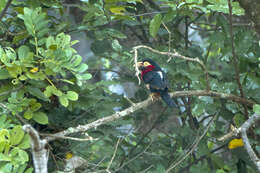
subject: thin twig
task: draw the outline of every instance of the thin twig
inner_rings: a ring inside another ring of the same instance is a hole
[[[124,167],[128,164],[136,159],[146,152],[151,145],[152,144],[152,140],[145,149],[146,150],[144,150],[134,157],[125,163],[114,172],[116,172],[123,168]]]
[[[232,24],[232,9],[231,0],[228,0],[229,14],[229,21],[230,25],[229,30],[230,28],[231,45],[232,50],[233,62],[235,70],[235,77],[239,88],[240,94],[242,98],[246,98],[245,97],[243,90],[242,85],[240,81],[240,77],[239,74],[240,74],[238,66],[238,60],[235,50],[234,44],[234,40]],[[245,116],[246,120],[247,119],[249,118],[248,113],[248,109],[246,105],[244,104],[243,104]]]
[[[137,49],[133,49],[134,51],[134,57],[135,67],[136,75],[135,73],[136,77],[137,75],[138,81],[139,86],[141,84],[141,80],[139,76],[140,73],[141,75],[141,73],[139,69],[137,64],[138,60],[138,54]]]
[[[150,15],[159,14],[167,13],[169,11],[157,11],[153,12],[145,13],[134,15],[130,15],[130,17],[137,17]]]
[[[7,10],[11,4],[12,0],[8,0],[8,3],[7,1],[6,5],[2,11],[0,15],[0,21],[1,21],[5,14]]]
[[[199,143],[204,136],[205,136],[209,129],[212,124],[217,116],[215,115],[210,121],[207,126],[205,130],[201,136],[196,140],[195,139],[194,144],[190,150],[185,156],[176,163],[170,166],[166,171],[166,173],[167,173],[176,167],[186,159],[189,155],[193,153]]]
[[[199,158],[195,160],[191,163],[189,164],[185,167],[178,171],[180,172],[177,173],[183,173],[184,172],[193,165],[197,164],[198,162],[207,158],[208,158],[209,154],[206,154],[199,157]],[[218,151],[223,148],[226,147],[227,144],[224,144],[210,151],[210,153],[216,153],[214,152]]]
[[[118,147],[119,143],[121,142],[121,138],[119,138],[116,144],[114,152],[112,157],[106,170],[108,173],[111,173],[109,170],[115,157]]]
[[[154,167],[154,165],[150,165],[149,167],[139,173],[144,173],[148,171],[150,169]]]
[[[131,99],[126,96],[123,97],[133,106],[136,104],[131,100]]]
[[[138,147],[143,141],[152,131],[156,126],[160,119],[160,116],[158,116],[156,120],[154,122],[150,128],[150,129],[147,130],[145,134],[142,135],[141,139],[139,139],[135,146],[131,148],[131,149],[128,154],[128,155],[123,158],[120,164],[120,166],[123,165],[123,164],[127,158],[128,157],[132,155],[132,154]],[[167,108],[168,107],[164,108],[160,114],[162,115],[167,109]]]
[[[171,32],[170,31],[164,22],[162,22],[163,25],[167,31],[169,36],[168,43],[168,52],[171,52]]]

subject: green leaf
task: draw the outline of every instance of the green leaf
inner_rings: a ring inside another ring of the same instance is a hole
[[[2,11],[2,10],[6,5],[7,0],[1,0],[0,3],[0,11]]]
[[[80,42],[78,41],[80,40],[74,40],[72,41],[71,41],[70,45],[71,43],[71,47],[72,46]]]
[[[36,88],[32,86],[27,86],[26,88],[29,93],[34,96],[44,101],[48,101],[49,100],[45,94],[38,88]]]
[[[10,141],[11,145],[15,145],[19,144],[22,140],[24,136],[24,131],[23,131],[21,126],[16,126],[11,130],[10,135]]]
[[[5,69],[0,69],[0,80],[5,79],[11,78],[11,77],[7,70]]]
[[[216,173],[225,173],[227,172],[222,169],[218,169],[217,168]]]
[[[34,112],[33,118],[37,123],[45,125],[46,124],[48,124],[48,117],[45,113],[41,112],[36,112],[35,114]]]
[[[60,95],[61,97],[63,93],[54,86],[50,85],[48,87],[47,85],[45,92],[44,90],[44,94],[46,97],[50,97],[51,95],[55,95],[59,97]]]
[[[27,110],[24,114],[24,118],[26,118],[28,120],[32,118],[33,116],[33,111],[29,110]]]
[[[30,136],[27,134],[26,134],[21,142],[18,146],[18,147],[22,149],[26,149],[30,148]]]
[[[253,109],[253,111],[257,114],[258,114],[259,117],[260,115],[260,105],[258,104],[254,104]]]
[[[14,170],[15,172],[20,173],[24,173],[25,170],[27,166],[27,164],[24,164],[19,167],[16,167],[16,170]]]
[[[30,50],[29,51],[29,47],[22,45],[24,46],[19,47],[18,52],[18,56],[20,60],[26,59],[28,54]]]
[[[88,80],[92,78],[92,75],[89,73],[85,73],[87,74],[82,74],[80,75],[83,81],[84,80]]]
[[[74,70],[79,73],[83,73],[84,72],[88,69],[88,65],[86,64],[80,64],[78,68],[77,66]]]
[[[118,40],[113,40],[112,43],[112,47],[115,51],[119,51],[118,52],[122,50],[122,46],[120,44]]]
[[[66,95],[68,99],[74,101],[78,100],[78,94],[76,92],[72,91],[68,91]]]
[[[29,157],[27,153],[27,152],[24,151],[24,150],[20,150],[18,151],[19,161],[20,161],[24,163],[24,162],[28,162],[29,161]]]
[[[59,80],[73,85],[74,85],[74,82],[71,81],[66,79],[61,79]]]
[[[68,98],[65,96],[60,96],[59,99],[59,101],[61,104],[62,105],[65,107],[67,107],[69,103]]]
[[[4,153],[0,153],[0,161],[11,161],[11,157],[8,156],[3,154]]]
[[[33,168],[29,168],[24,172],[27,173],[32,173],[33,172]]]
[[[73,55],[73,63],[72,61],[73,66],[77,66],[81,63],[82,59],[83,58],[79,55],[75,55],[74,57]]]
[[[239,113],[235,114],[235,116],[233,118],[234,124],[238,127],[242,125],[245,120],[244,117],[245,116]]]
[[[0,166],[0,171],[2,171],[4,173],[11,173],[12,171],[13,165],[10,163],[6,163],[8,164],[4,164],[1,168]]]
[[[53,94],[59,97],[60,95],[61,97],[63,93],[61,91],[54,87],[54,89],[52,91]]]
[[[151,36],[155,38],[157,34],[161,24],[162,18],[161,14],[158,14],[154,16],[154,17],[151,21],[149,27],[149,29]]]

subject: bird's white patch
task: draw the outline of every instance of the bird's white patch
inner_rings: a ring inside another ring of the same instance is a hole
[[[161,79],[163,79],[163,73],[160,71],[156,72],[158,73]]]

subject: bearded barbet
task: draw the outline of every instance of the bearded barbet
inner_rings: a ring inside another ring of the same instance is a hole
[[[161,69],[159,65],[152,60],[150,59],[144,59],[143,61],[136,63],[140,71],[141,69],[141,77],[142,79],[146,85],[146,87],[150,90],[151,94],[152,100],[158,99],[160,96],[164,102],[170,107],[173,108],[173,107],[177,107],[175,103],[171,98],[168,92],[168,83],[167,81],[165,72]]]

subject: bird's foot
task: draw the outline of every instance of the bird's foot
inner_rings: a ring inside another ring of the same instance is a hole
[[[152,93],[150,94],[152,101],[157,101],[160,97],[160,93]]]

